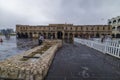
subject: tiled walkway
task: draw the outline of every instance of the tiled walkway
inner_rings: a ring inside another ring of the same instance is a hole
[[[93,49],[83,45],[76,43],[72,44],[64,44],[62,48],[57,52],[53,62],[51,66],[47,76],[46,76],[45,80],[120,80],[120,60],[117,59],[108,55],[104,54]]]

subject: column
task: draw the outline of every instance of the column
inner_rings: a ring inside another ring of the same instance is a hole
[[[37,39],[39,36],[39,32],[37,32],[36,35]]]
[[[30,38],[30,32],[28,32],[28,38]]]
[[[73,40],[74,40],[75,34],[74,32],[72,38],[73,36]]]
[[[48,32],[46,32],[46,39],[48,39]]]
[[[57,32],[55,32],[55,39],[57,39]]]
[[[63,30],[62,34],[63,33],[62,38],[64,41],[64,39],[65,34]]]
[[[69,32],[68,31],[68,40],[70,36]]]

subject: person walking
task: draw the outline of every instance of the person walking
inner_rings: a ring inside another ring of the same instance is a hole
[[[39,45],[41,45],[42,44],[44,39],[43,35],[40,35],[39,40]]]

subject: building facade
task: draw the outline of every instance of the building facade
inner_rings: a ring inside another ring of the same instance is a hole
[[[111,35],[112,31],[112,27],[109,25],[81,25],[65,24],[51,24],[47,25],[34,26],[30,25],[16,25],[16,30],[17,38],[38,38],[40,34],[44,35],[44,37],[50,39],[52,35],[53,39],[72,39],[74,37],[89,38],[96,37],[100,37],[102,35]]]
[[[108,25],[111,25],[112,27],[112,36],[116,38],[120,38],[120,16],[118,16],[111,19],[108,19]]]

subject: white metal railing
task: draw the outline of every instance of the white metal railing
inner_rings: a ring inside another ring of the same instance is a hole
[[[116,42],[112,41],[100,42],[98,42],[90,40],[82,39],[78,38],[74,38],[74,41],[81,44],[85,45],[92,48],[104,53],[111,55],[115,57],[120,58],[120,44]]]

